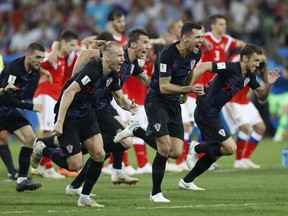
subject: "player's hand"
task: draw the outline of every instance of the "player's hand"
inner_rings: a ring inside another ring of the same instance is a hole
[[[58,136],[62,135],[63,131],[63,123],[57,120],[54,126],[53,134],[56,136]]]
[[[34,104],[33,107],[33,111],[41,113],[43,109],[43,105],[41,104]]]
[[[132,115],[135,115],[137,113],[138,109],[138,104],[135,103],[135,99],[133,99],[129,107],[129,109]]]
[[[17,90],[18,88],[14,85],[10,83],[8,83],[8,84],[4,89],[5,92],[8,93],[12,93],[12,92]]]
[[[95,40],[90,44],[91,48],[96,49],[100,49],[104,46],[107,41],[103,40]]]
[[[269,72],[267,76],[267,80],[268,84],[273,85],[277,80],[280,76],[279,73],[280,73],[280,69],[279,68],[275,68],[273,72],[271,71]]]
[[[191,92],[197,95],[204,95],[205,94],[204,89],[204,85],[202,84],[197,83],[197,84],[192,85],[191,88],[192,86],[192,91]]]
[[[184,95],[181,95],[179,100],[180,104],[184,104],[187,100],[188,96],[187,94],[182,94]]]

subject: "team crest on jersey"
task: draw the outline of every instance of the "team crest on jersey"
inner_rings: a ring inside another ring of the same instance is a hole
[[[216,64],[217,65],[217,69],[226,69],[226,63],[225,62],[221,62]]]
[[[160,131],[161,125],[160,123],[156,123],[154,126],[155,129],[158,133]]]
[[[114,78],[111,78],[107,79],[106,83],[106,87],[107,87],[112,83],[113,79]]]
[[[160,72],[165,73],[167,72],[167,64],[160,63]]]
[[[68,144],[66,148],[69,153],[72,153],[73,149],[73,145],[69,144],[69,146]]]
[[[244,86],[245,86],[250,82],[250,78],[248,76],[244,81]]]
[[[131,66],[130,74],[132,74],[134,70],[135,66],[133,63]]]
[[[85,85],[91,81],[91,80],[87,75],[81,79],[81,83],[84,85]]]
[[[195,59],[191,61],[191,69],[193,69],[195,65],[196,61]]]
[[[226,136],[225,130],[224,129],[220,129],[218,133],[224,137]]]
[[[13,75],[9,75],[8,82],[8,84],[14,84],[17,77]]]

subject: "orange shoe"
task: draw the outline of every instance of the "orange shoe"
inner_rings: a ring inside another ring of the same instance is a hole
[[[59,167],[58,169],[58,173],[67,177],[69,177],[73,178],[77,176],[79,174],[76,172],[67,170],[67,169]]]

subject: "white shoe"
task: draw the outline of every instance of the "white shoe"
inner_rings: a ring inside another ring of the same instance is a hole
[[[136,170],[130,165],[125,167],[124,168],[124,172],[128,175],[135,175],[136,174]]]
[[[125,129],[117,133],[114,139],[114,143],[117,143],[128,137],[134,136],[133,135],[133,131],[135,128],[139,128],[140,126],[140,125],[138,121],[135,121],[131,120],[128,125]]]
[[[180,189],[187,190],[206,190],[197,186],[192,182],[188,183],[184,182],[183,178],[182,180],[181,178],[178,184],[178,186]]]
[[[186,160],[187,165],[189,169],[193,169],[198,159],[198,157],[197,159],[198,153],[195,152],[195,146],[199,144],[198,142],[194,141],[193,140],[190,144],[190,147]]]
[[[150,173],[148,174],[152,173],[152,167],[150,163],[146,163],[143,167],[140,168],[140,167],[137,168],[136,173],[137,174],[143,174]]]
[[[102,167],[101,173],[104,174],[108,175],[112,175],[112,166],[109,165],[107,166]]]
[[[283,140],[283,136],[274,136],[273,139],[274,142],[282,142]]]
[[[54,168],[49,168],[51,169],[46,169],[44,174],[43,177],[46,178],[61,179],[65,178],[65,176],[60,174],[57,172],[56,172]]]
[[[215,162],[209,167],[208,171],[209,170],[221,170],[221,166]]]
[[[233,164],[234,168],[239,169],[247,169],[251,168],[247,165],[249,164],[247,164],[242,160],[244,159],[239,159],[241,160],[235,160],[234,162],[234,166]]]
[[[81,199],[81,196],[80,196],[77,202],[77,205],[80,206],[84,206],[99,207],[106,207],[103,205],[99,204],[89,197],[90,198],[83,200],[85,199]]]
[[[246,164],[249,168],[258,169],[260,168],[260,165],[258,165],[253,162],[248,158],[243,158],[242,160],[244,164]]]
[[[168,163],[167,161],[165,170],[169,172],[182,172],[183,170],[183,169],[174,163]]]
[[[183,162],[177,165],[177,166],[181,168],[182,170],[186,171],[190,171],[189,167],[188,167],[186,162]]]
[[[122,183],[125,183],[130,185],[135,184],[139,182],[139,179],[137,178],[133,178],[125,174],[122,170],[114,169],[113,168],[111,179],[113,184],[118,185]]]
[[[73,189],[69,186],[71,185],[67,185],[65,190],[65,194],[72,196],[80,196],[80,195],[82,191],[82,187],[77,188]]]
[[[45,173],[46,169],[44,166],[39,165],[35,170],[32,166],[31,169],[31,173],[34,175],[38,175],[43,177]]]
[[[44,143],[41,141],[37,141],[34,146],[33,149],[33,153],[32,153],[30,162],[32,167],[36,169],[38,167],[43,155],[42,154],[42,150],[46,147]]]
[[[150,195],[149,200],[152,202],[166,202],[164,203],[169,202],[171,201],[167,199],[163,196],[162,192],[160,192],[152,196],[151,192]]]

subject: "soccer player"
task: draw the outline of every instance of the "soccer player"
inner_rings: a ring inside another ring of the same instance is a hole
[[[34,94],[34,103],[39,103],[43,104],[43,112],[38,114],[39,127],[42,133],[42,137],[47,137],[51,136],[54,126],[54,119],[55,115],[53,109],[61,93],[61,90],[64,84],[63,83],[64,76],[67,69],[68,65],[67,61],[72,61],[75,54],[75,49],[77,48],[78,38],[77,34],[69,30],[65,30],[60,34],[59,46],[59,50],[55,51],[57,55],[57,58],[55,62],[50,62],[49,59],[50,55],[53,53],[51,49],[47,51],[45,58],[42,64],[41,63],[40,76],[38,86]],[[58,178],[65,178],[65,176],[60,174],[54,170],[51,160],[49,158],[43,157],[39,167],[34,172],[35,174],[39,174],[44,177],[57,179]]]
[[[15,98],[19,100],[23,100],[23,93],[29,84],[29,80],[38,75],[40,67],[45,55],[45,50],[43,46],[37,43],[33,43],[28,46],[24,57],[21,57],[11,62],[5,67],[0,76],[0,88],[2,88],[0,108],[0,131],[5,130],[5,129],[14,134],[23,144],[20,151],[19,158],[19,171],[16,186],[16,190],[20,192],[27,190],[35,190],[42,186],[40,183],[34,183],[29,179],[27,178],[30,162],[30,157],[35,138],[31,125],[26,118],[25,119],[15,107],[6,103],[10,94]],[[37,111],[42,111],[42,104],[28,104],[21,108]],[[13,92],[6,90],[12,83],[18,89]]]
[[[98,60],[93,60],[88,63],[65,84],[60,98],[55,107],[56,117],[56,121],[54,131],[58,139],[61,146],[63,156],[65,156],[66,160],[58,153],[46,147],[42,141],[37,142],[31,157],[31,166],[37,167],[41,159],[42,155],[50,157],[55,163],[69,170],[78,171],[83,167],[82,162],[81,143],[85,146],[91,157],[88,164],[83,189],[78,201],[78,206],[104,207],[90,198],[90,192],[100,176],[105,154],[103,147],[103,142],[96,116],[92,108],[95,100],[100,97],[103,90],[111,85],[116,83],[120,87],[118,81],[118,73],[124,60],[124,52],[122,46],[115,42],[110,41],[102,48],[103,58]],[[118,100],[121,106],[129,110],[137,108],[134,104],[122,97]]]
[[[260,168],[260,166],[251,161],[250,157],[255,150],[262,138],[265,132],[266,127],[256,107],[250,100],[248,96],[248,93],[250,89],[247,85],[232,97],[232,99],[223,107],[222,112],[223,116],[228,127],[230,133],[234,135],[235,133],[237,136],[236,142],[237,148],[236,154],[236,159],[234,162],[234,168],[252,168],[256,169]],[[260,55],[261,60],[258,70],[266,70],[265,57],[264,55]],[[240,62],[240,54],[235,54],[229,58],[229,61],[234,62]]]
[[[169,157],[175,159],[181,155],[183,147],[183,138],[184,134],[180,103],[185,102],[188,93],[193,92],[196,94],[202,94],[204,89],[202,84],[190,85],[194,67],[201,57],[200,47],[203,41],[203,33],[201,25],[194,23],[185,23],[181,30],[181,38],[178,42],[165,46],[158,55],[155,65],[150,86],[145,99],[145,109],[148,119],[148,123],[147,133],[149,133],[155,138],[157,146],[157,152],[152,165],[152,191],[150,194],[150,201],[155,202],[171,202],[163,196],[161,186],[164,177],[166,162]]]
[[[228,132],[228,131],[223,128],[220,118],[220,112],[223,106],[241,89],[247,85],[252,88],[260,101],[264,101],[268,95],[272,85],[276,82],[279,77],[279,69],[276,69],[268,74],[267,78],[267,82],[265,86],[261,86],[257,81],[254,73],[259,66],[262,50],[257,46],[253,44],[247,44],[240,52],[240,62],[205,62],[199,65],[195,70],[193,81],[203,74],[206,70],[217,74],[214,77],[209,83],[205,85],[205,94],[196,98],[197,105],[194,116],[197,124],[206,143],[207,144],[200,144],[196,142],[191,142],[189,153],[187,157],[188,166],[192,169],[184,178],[179,181],[178,185],[180,189],[193,190],[204,190],[203,188],[199,188],[193,183],[194,179],[203,173],[218,159],[223,155],[228,156],[234,154],[236,151],[236,144]],[[197,156],[201,153],[205,153],[205,155],[198,159]]]

